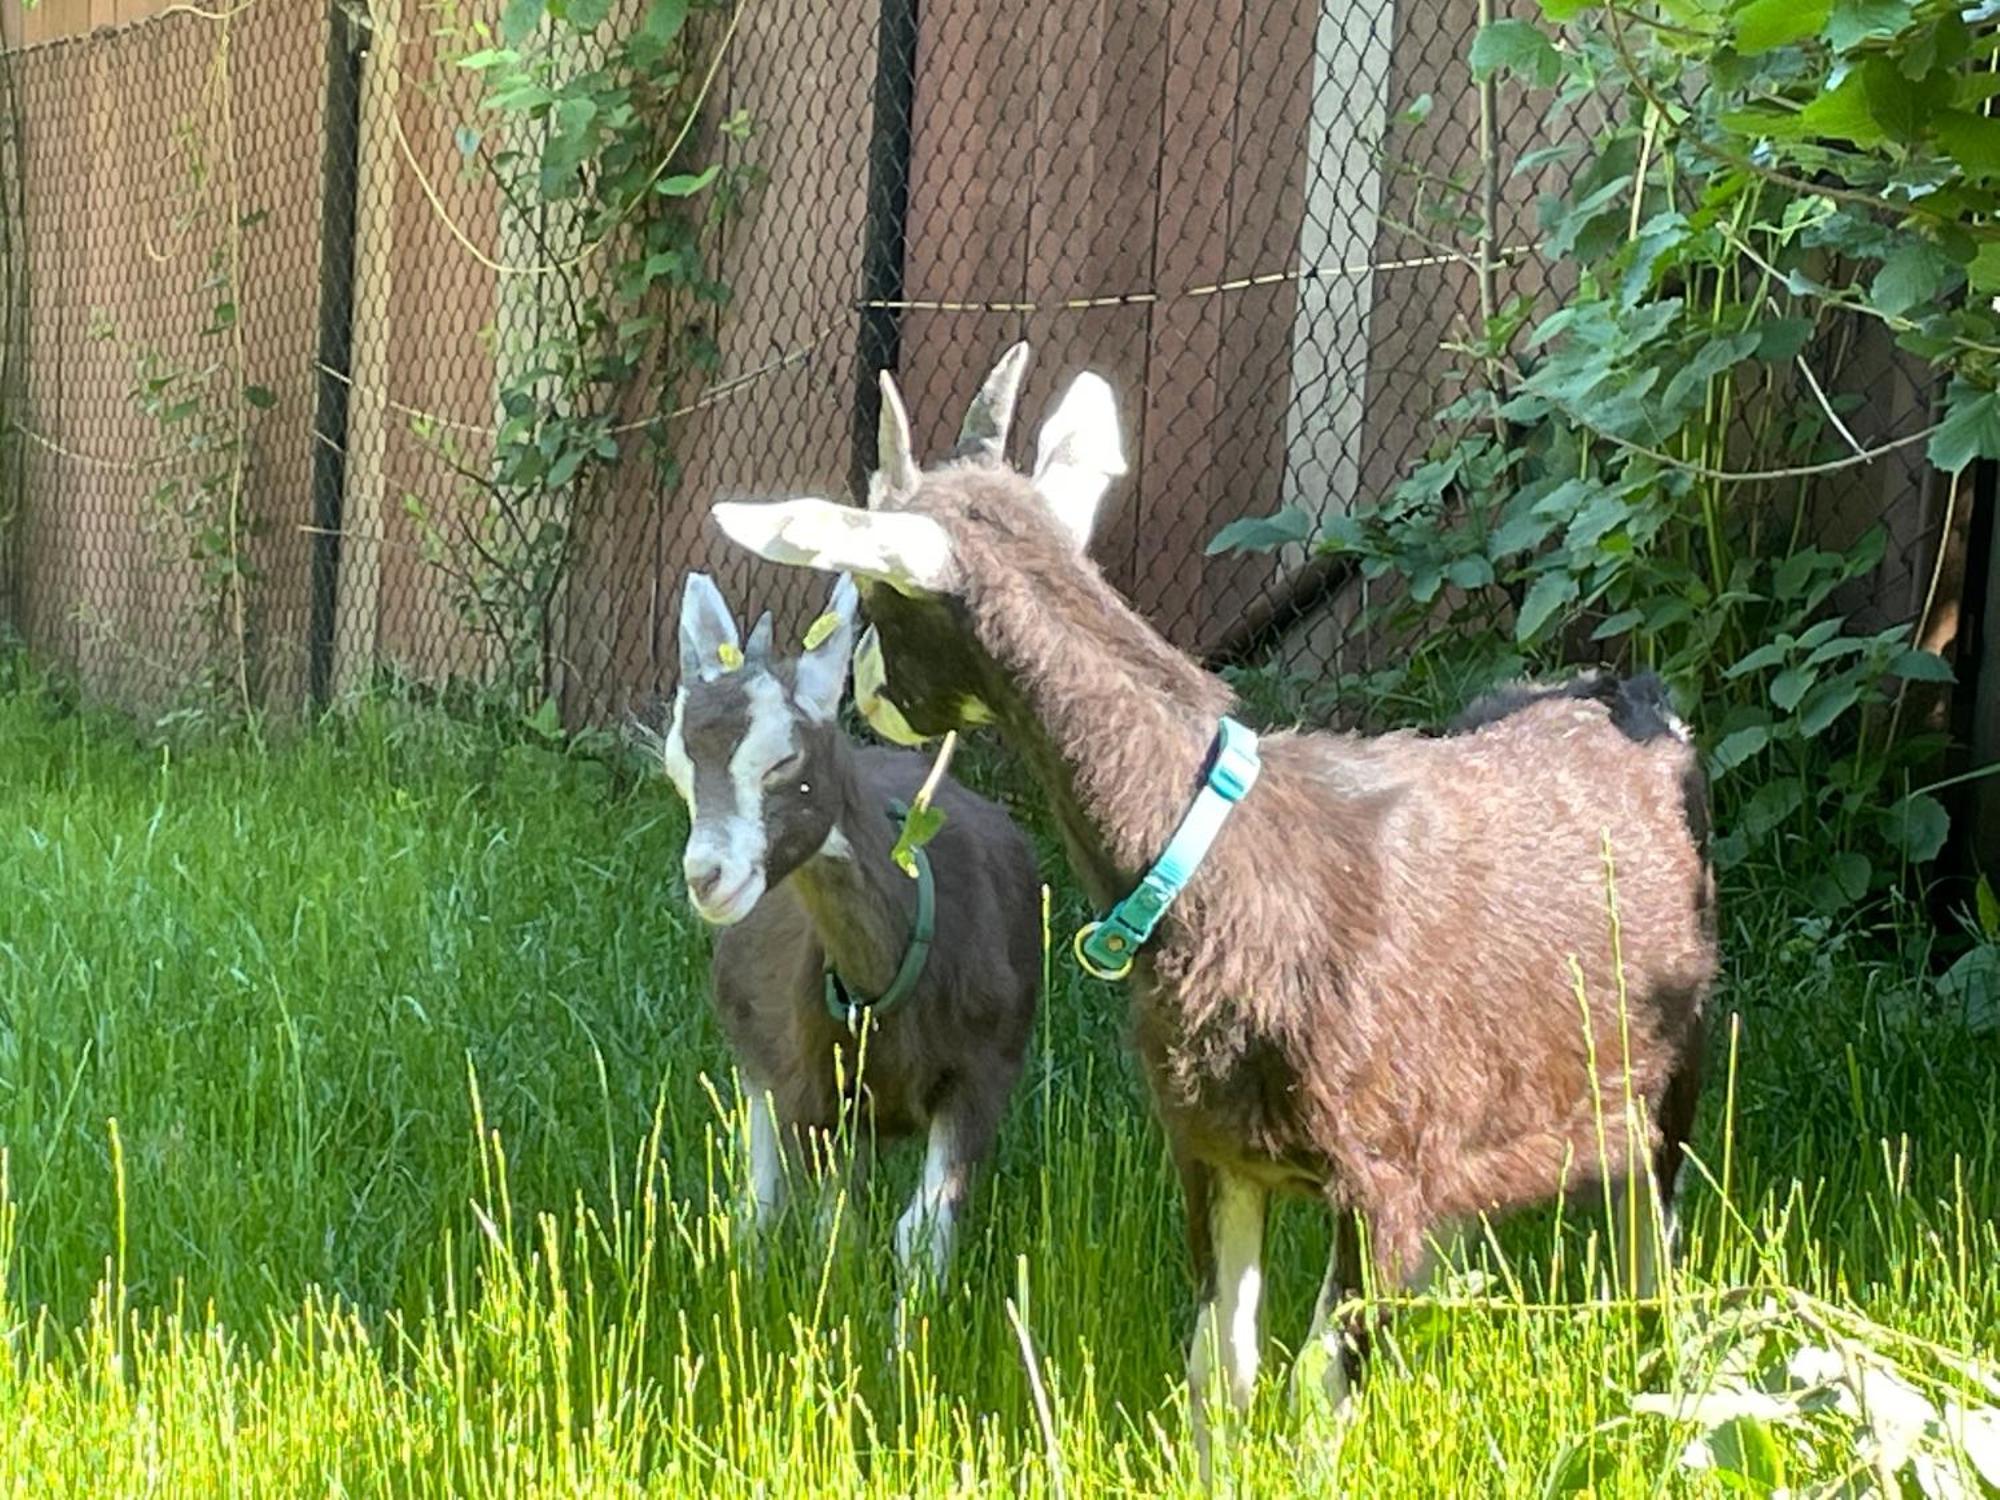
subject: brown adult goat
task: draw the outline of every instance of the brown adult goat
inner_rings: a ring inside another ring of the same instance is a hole
[[[1197,1426],[1210,1370],[1219,1358],[1233,1399],[1247,1402],[1256,1377],[1261,1248],[1269,1194],[1290,1189],[1323,1197],[1341,1224],[1315,1321],[1335,1397],[1346,1390],[1344,1331],[1328,1327],[1329,1309],[1355,1286],[1354,1216],[1367,1223],[1376,1270],[1392,1286],[1424,1277],[1427,1245],[1465,1221],[1604,1183],[1656,1175],[1664,1214],[1698,1093],[1703,1007],[1717,967],[1712,878],[1704,854],[1698,755],[1655,683],[1592,678],[1571,686],[1519,689],[1474,711],[1463,730],[1441,736],[1274,733],[1262,739],[1262,771],[1132,971],[1137,1044],[1181,1173],[1203,1306],[1189,1363]],[[919,736],[992,720],[1033,767],[1058,816],[1078,879],[1100,909],[1127,893],[1161,852],[1202,780],[1231,691],[1158,636],[1105,582],[1083,553],[1102,494],[1124,468],[1110,388],[1090,373],[1077,378],[1043,429],[1032,480],[1005,464],[1005,437],[1027,352],[1017,345],[987,380],[950,461],[920,473],[895,385],[884,375],[880,462],[865,511],[814,499],[713,508],[728,535],[773,562],[849,571],[863,581],[896,723]]]

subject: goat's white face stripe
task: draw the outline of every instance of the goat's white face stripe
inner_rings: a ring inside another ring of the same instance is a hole
[[[678,695],[664,753],[667,771],[689,807],[690,831],[685,857],[689,865],[713,865],[721,871],[716,890],[727,897],[741,895],[749,884],[761,887],[767,844],[764,822],[764,779],[771,768],[795,752],[797,745],[793,715],[777,678],[759,673],[743,683],[749,710],[744,734],[731,753],[727,768],[728,805],[708,808],[698,804],[697,788],[702,779],[686,752],[683,725],[683,697]]]
[[[687,806],[691,822],[697,816],[693,768],[685,749],[683,726],[685,689],[676,692],[668,733],[663,743],[662,754],[665,772]]]

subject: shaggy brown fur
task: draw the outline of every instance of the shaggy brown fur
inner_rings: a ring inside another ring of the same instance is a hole
[[[1213,1295],[1216,1247],[1259,1236],[1269,1190],[1303,1191],[1365,1218],[1378,1270],[1393,1281],[1421,1274],[1427,1237],[1466,1217],[1536,1203],[1650,1162],[1670,1195],[1698,1089],[1703,1006],[1717,967],[1711,876],[1691,814],[1702,800],[1697,755],[1654,685],[1589,680],[1577,687],[1523,689],[1475,710],[1447,736],[1273,732],[1262,739],[1263,773],[1138,961],[1131,984],[1136,1043],[1186,1187],[1191,1246],[1205,1297]],[[1235,708],[1229,688],[1161,639],[1108,585],[1034,482],[977,456],[932,469],[901,488],[877,484],[879,508],[926,516],[947,542],[922,554],[945,559],[916,584],[887,573],[864,586],[893,701],[916,732],[935,735],[989,714],[1033,767],[1059,818],[1075,873],[1100,910],[1127,893],[1164,847],[1200,782],[1219,717]],[[1329,1275],[1329,1294],[1355,1286],[1352,1258]],[[781,534],[767,555],[800,560]],[[1255,1325],[1255,1277],[1241,1278]],[[885,417],[885,452],[901,441]]]
[[[1641,742],[1620,731],[1603,701],[1551,693],[1449,738],[1278,733],[1263,738],[1264,772],[1142,957],[1134,977],[1136,1036],[1162,1116],[1190,1170],[1197,1219],[1205,1168],[1224,1165],[1270,1185],[1315,1191],[1366,1214],[1382,1269],[1416,1267],[1426,1231],[1453,1217],[1520,1206],[1596,1180],[1599,1155],[1621,1169],[1630,1146],[1660,1149],[1669,1182],[1687,1121],[1660,1118],[1671,1080],[1697,1064],[1701,1002],[1716,969],[1707,869],[1682,807],[1696,752],[1678,735]],[[1199,782],[1217,719],[1234,707],[1228,687],[1169,646],[1124,603],[1051,520],[1026,479],[1002,469],[944,468],[901,503],[945,523],[964,585],[953,601],[917,600],[877,587],[866,596],[883,645],[889,695],[920,733],[954,727],[968,691],[985,703],[1050,792],[1080,881],[1100,908],[1124,895],[1165,845]],[[1652,1116],[1646,1142],[1626,1142],[1626,1088]],[[1624,979],[1615,968],[1606,883],[1615,872]],[[1626,1077],[1620,996],[1628,1000],[1631,1069]],[[1586,1036],[1573,957],[1592,1019]]]

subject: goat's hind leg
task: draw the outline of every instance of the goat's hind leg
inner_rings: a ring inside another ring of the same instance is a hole
[[[895,1230],[895,1251],[902,1284],[896,1310],[896,1344],[902,1348],[910,1333],[910,1321],[918,1299],[929,1300],[942,1291],[956,1246],[958,1219],[967,1197],[973,1172],[991,1151],[998,1127],[998,1103],[983,1090],[961,1084],[947,1094],[929,1120],[922,1177]]]
[[[1346,1407],[1351,1388],[1358,1376],[1365,1332],[1357,1316],[1335,1320],[1339,1308],[1359,1290],[1360,1242],[1355,1215],[1336,1205],[1333,1210],[1333,1229],[1326,1270],[1316,1299],[1310,1327],[1291,1372],[1290,1395],[1297,1408],[1323,1415],[1337,1414]]]
[[[1702,1063],[1697,1050],[1684,1059],[1669,1083],[1657,1109],[1660,1138],[1647,1163],[1612,1188],[1609,1242],[1616,1265],[1613,1285],[1626,1288],[1634,1299],[1649,1299],[1656,1295],[1678,1252],[1680,1192],[1685,1183],[1684,1158],[1699,1102]]]

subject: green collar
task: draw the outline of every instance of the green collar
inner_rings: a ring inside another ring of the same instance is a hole
[[[917,885],[917,901],[914,927],[904,957],[888,989],[872,1001],[857,998],[828,962],[824,974],[824,1001],[830,1017],[847,1025],[850,1031],[859,1032],[864,1018],[879,1018],[899,1006],[915,987],[924,970],[934,941],[936,904],[933,872],[927,852],[920,846],[913,851]],[[890,817],[899,824],[907,815],[907,805],[893,801],[888,808]]]

